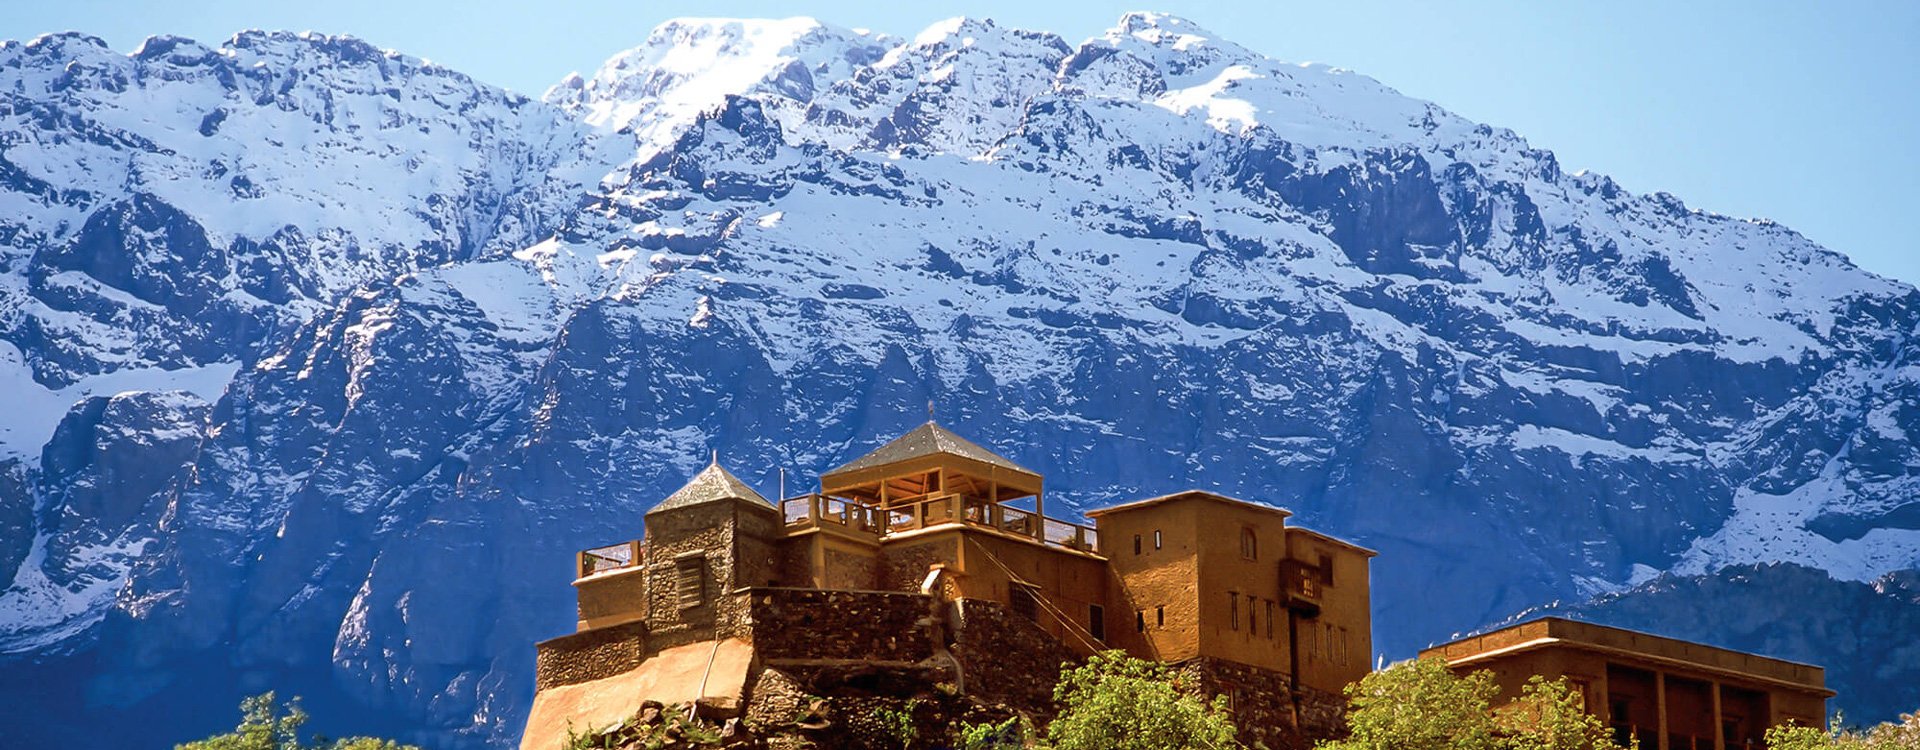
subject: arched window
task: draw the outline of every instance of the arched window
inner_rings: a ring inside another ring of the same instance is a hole
[[[1252,527],[1243,527],[1241,535],[1241,553],[1244,559],[1251,560],[1257,560],[1257,535]]]

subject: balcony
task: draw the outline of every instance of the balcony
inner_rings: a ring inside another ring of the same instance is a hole
[[[1307,617],[1315,617],[1321,612],[1325,578],[1324,571],[1318,566],[1291,559],[1279,562],[1283,594],[1288,608]]]
[[[638,567],[644,563],[646,547],[640,539],[583,550],[577,553],[576,578],[586,578],[597,574]]]
[[[882,540],[891,536],[925,529],[955,525],[990,529],[1004,534],[1032,539],[1045,545],[1085,553],[1098,553],[1098,535],[1094,528],[955,493],[938,493],[905,500],[884,508],[816,494],[804,495],[782,501],[782,514],[789,532],[812,528],[830,528],[872,536]]]

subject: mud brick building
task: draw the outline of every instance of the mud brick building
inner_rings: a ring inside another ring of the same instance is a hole
[[[1765,729],[1787,723],[1825,727],[1825,701],[1835,693],[1825,687],[1822,668],[1627,630],[1551,617],[1538,619],[1430,648],[1420,656],[1445,660],[1456,671],[1488,670],[1509,700],[1532,675],[1567,679],[1589,711],[1608,723],[1623,748],[1636,739],[1641,750],[1762,750]]]
[[[1374,551],[1292,524],[1287,510],[1195,489],[1089,511],[1090,526],[1048,516],[1042,476],[930,422],[820,477],[820,491],[770,502],[715,462],[644,515],[644,538],[580,552],[576,561],[577,632],[538,644],[538,690],[521,750],[551,750],[574,728],[603,727],[633,714],[645,700],[691,704],[712,719],[738,719],[756,731],[790,724],[821,696],[858,697],[945,694],[1042,718],[1051,715],[1051,686],[1062,665],[1109,648],[1174,665],[1191,688],[1228,697],[1245,742],[1298,749],[1341,731],[1344,687],[1367,674],[1372,662],[1369,567]],[[1423,651],[1461,671],[1490,669],[1509,698],[1533,675],[1569,678],[1593,711],[1644,750],[1756,749],[1766,727],[1789,721],[1822,726],[1827,691],[1817,667],[1561,619],[1542,619]]]
[[[715,462],[646,514],[644,539],[582,551],[577,560],[578,632],[539,644],[537,700],[521,747],[546,750],[574,727],[602,726],[631,714],[644,699],[694,703],[713,716],[790,716],[796,695],[825,694],[836,686],[890,683],[912,690],[938,684],[980,699],[1044,715],[1061,664],[1111,648],[1178,666],[1200,690],[1229,696],[1245,737],[1276,748],[1300,747],[1338,730],[1342,687],[1367,673],[1372,658],[1368,566],[1374,552],[1288,523],[1288,510],[1202,491],[1188,491],[1095,510],[1092,527],[1048,516],[1042,476],[930,422],[820,477],[820,491],[770,502]]]

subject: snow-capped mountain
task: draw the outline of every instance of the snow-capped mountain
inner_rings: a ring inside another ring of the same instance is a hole
[[[0,701],[50,727],[110,711],[152,717],[175,740],[216,729],[240,693],[278,686],[437,746],[506,744],[531,698],[531,642],[571,627],[570,550],[639,534],[640,515],[717,449],[735,473],[770,484],[779,468],[806,477],[915,424],[933,400],[944,422],[1048,475],[1051,508],[1081,508],[1195,485],[1291,507],[1303,521],[1383,550],[1375,568],[1376,640],[1390,656],[1554,600],[1634,601],[1661,581],[1708,580],[1728,566],[1793,562],[1838,588],[1920,567],[1916,375],[1909,362],[1920,297],[1775,224],[1695,212],[1670,195],[1635,195],[1602,175],[1564,173],[1551,153],[1345,70],[1275,61],[1169,15],[1134,14],[1087,42],[960,18],[906,40],[809,21],[674,20],[590,77],[571,76],[533,102],[352,39],[245,32],[219,49],[158,37],[128,56],[73,34],[0,46],[0,204],[0,374],[23,407],[0,419],[0,567],[16,571],[0,601],[0,646],[37,685]],[[1888,610],[1920,625],[1920,607],[1901,599]]]

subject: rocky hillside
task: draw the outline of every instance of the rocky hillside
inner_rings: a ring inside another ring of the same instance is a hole
[[[1195,485],[1291,507],[1303,522],[1375,547],[1376,641],[1389,657],[1549,601],[1656,602],[1660,585],[1697,586],[1697,607],[1734,609],[1767,597],[1834,596],[1920,564],[1918,377],[1909,363],[1920,297],[1773,223],[1696,212],[1671,195],[1635,195],[1602,175],[1564,172],[1549,152],[1348,71],[1274,61],[1174,17],[1139,13],[1085,42],[960,18],[905,40],[796,20],[671,22],[590,77],[570,76],[536,102],[350,39],[245,32],[219,48],[157,37],[129,56],[73,34],[0,45],[0,298],[0,375],[23,405],[0,418],[0,566],[16,572],[0,600],[0,648],[24,680],[0,688],[0,726],[73,727],[108,713],[152,718],[122,730],[191,738],[244,694],[270,685],[359,712],[413,741],[440,747],[509,745],[531,697],[532,642],[571,627],[571,550],[638,535],[640,514],[718,450],[735,472],[771,490],[778,469],[806,478],[921,421],[931,400],[945,423],[1049,475],[1049,508],[1081,508]],[[1887,707],[1852,697],[1883,690],[1867,649],[1804,641],[1862,720]],[[1637,624],[1687,634],[1693,612],[1645,604]],[[1792,581],[1720,572],[1764,562],[1803,566]],[[1920,604],[1887,603],[1887,621],[1920,627]],[[1806,618],[1844,629],[1846,613],[1820,608]]]

